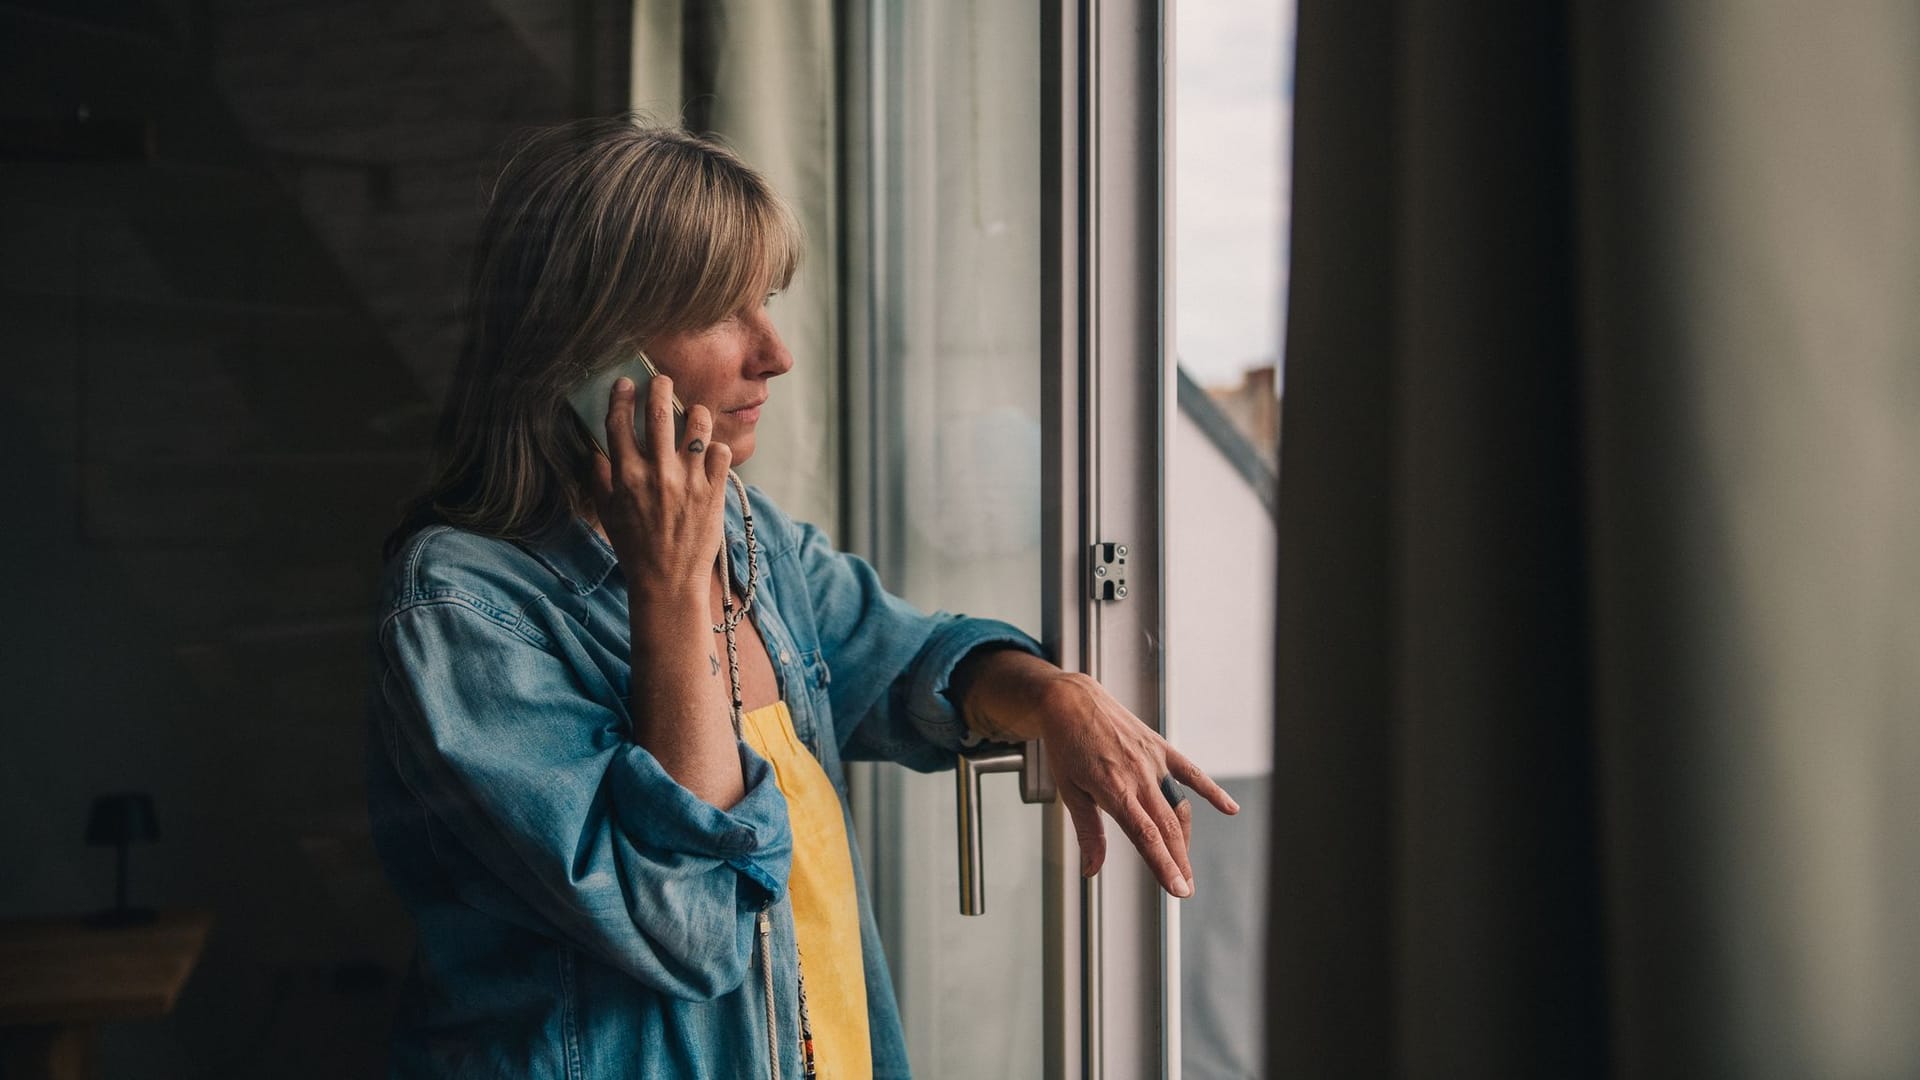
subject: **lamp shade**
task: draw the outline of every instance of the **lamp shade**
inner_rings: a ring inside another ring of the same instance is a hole
[[[95,797],[92,803],[86,833],[86,844],[93,846],[113,846],[151,843],[157,841],[159,833],[152,795],[145,793],[117,793]]]

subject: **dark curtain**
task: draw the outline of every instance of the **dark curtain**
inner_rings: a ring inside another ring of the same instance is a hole
[[[1301,1],[1298,25],[1291,291],[1283,415],[1268,1005],[1271,1076],[1896,1076],[1920,1071],[1920,1043],[1909,1033],[1920,951],[1912,788],[1916,554],[1916,371],[1920,156],[1916,16],[1899,5],[1844,5],[1805,12],[1758,6]]]

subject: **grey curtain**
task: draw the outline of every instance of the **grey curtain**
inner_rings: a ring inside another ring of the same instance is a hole
[[[1302,0],[1299,14],[1292,273],[1282,451],[1268,1006],[1270,1075],[1891,1077],[1920,1073],[1920,842],[1915,801],[1920,496],[1909,478],[1920,455],[1920,304],[1920,14],[1907,5],[1345,3]]]
[[[839,517],[840,419],[836,408],[841,365],[841,331],[837,292],[840,259],[835,24],[832,0],[635,0],[633,12],[632,103],[658,120],[720,136],[766,176],[795,209],[806,233],[807,257],[790,290],[774,303],[774,319],[795,359],[795,368],[772,385],[780,404],[768,412],[758,431],[756,457],[740,470],[744,478],[768,490],[795,517],[835,532]]]

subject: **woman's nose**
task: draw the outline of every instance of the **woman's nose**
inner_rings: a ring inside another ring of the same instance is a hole
[[[756,372],[763,377],[769,378],[783,374],[794,366],[794,359],[770,319],[763,313],[761,318],[762,324],[759,346],[755,351]]]

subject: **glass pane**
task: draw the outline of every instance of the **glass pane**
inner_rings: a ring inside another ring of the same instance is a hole
[[[1192,853],[1196,894],[1180,905],[1181,1071],[1190,1080],[1259,1076],[1267,844],[1265,833],[1271,775],[1275,491],[1285,287],[1294,6],[1292,0],[1212,0],[1178,5],[1175,18],[1176,347],[1181,367],[1176,420],[1170,425],[1167,470],[1169,725],[1171,739],[1228,789],[1243,809],[1234,819],[1197,805]]]
[[[869,454],[878,567],[891,588],[923,607],[1005,619],[1037,635],[1041,628],[1038,23],[1035,8],[1018,0],[978,0],[942,5],[873,5],[868,11],[873,57],[868,276],[849,286],[869,297],[874,438]],[[1013,776],[989,776],[984,800],[986,915],[959,916],[954,775],[920,775],[889,766],[871,771],[874,808],[862,839],[916,1076],[1037,1078],[1043,1049],[1040,808],[1021,804]]]

